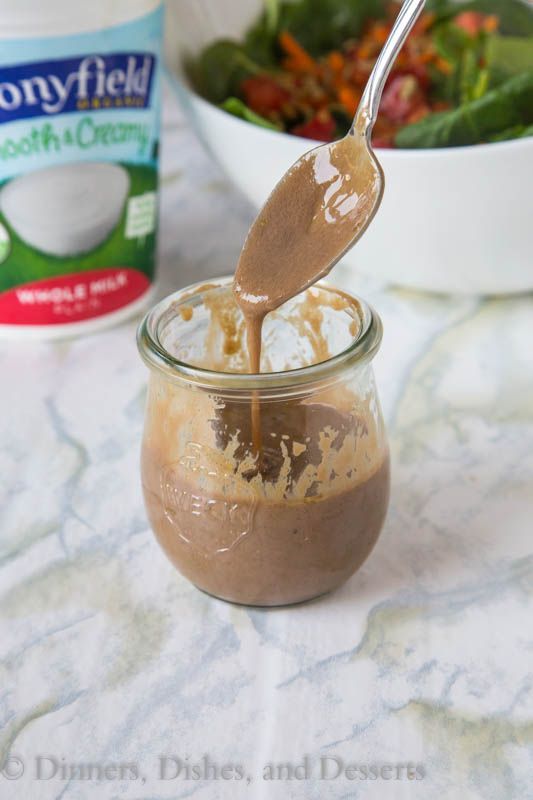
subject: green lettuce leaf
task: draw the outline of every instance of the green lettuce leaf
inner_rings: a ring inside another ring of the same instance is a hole
[[[269,120],[256,113],[251,109],[241,100],[235,97],[228,97],[220,106],[221,108],[236,117],[262,127],[274,130],[281,130],[281,127],[276,125]]]
[[[203,96],[217,104],[221,103],[230,96],[235,94],[241,82],[246,78],[260,71],[260,66],[250,58],[244,47],[236,42],[229,40],[218,40],[205,49],[189,70],[193,82]]]
[[[533,136],[533,125],[526,126],[520,125],[505,130],[505,131],[495,134],[489,137],[489,142],[498,142]]]
[[[396,145],[401,148],[428,148],[449,147],[474,144],[489,140],[491,136],[516,126],[528,126],[533,124],[533,71],[528,71],[510,79],[500,86],[488,92],[482,97],[451,111],[435,113],[400,130],[395,139]]]
[[[533,70],[533,37],[517,37],[494,35],[487,40],[486,57],[487,66],[492,76],[492,82],[497,83],[507,78],[525,71]]]

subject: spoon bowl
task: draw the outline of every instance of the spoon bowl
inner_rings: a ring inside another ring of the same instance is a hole
[[[265,313],[273,310],[326,275],[343,255],[351,248],[364,232],[379,208],[384,188],[383,171],[370,146],[368,136],[353,128],[344,139],[312,149],[296,162],[277,185],[251,227],[243,247],[235,277],[234,288],[239,304],[246,316],[253,316],[260,309]]]

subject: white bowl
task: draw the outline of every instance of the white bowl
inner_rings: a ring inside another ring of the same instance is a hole
[[[356,270],[394,284],[430,291],[470,294],[499,294],[533,290],[533,221],[531,195],[533,183],[533,142],[532,138],[468,147],[425,150],[378,150],[377,155],[384,169],[386,183],[383,204],[368,231],[342,262],[346,270]],[[179,54],[189,56],[218,36],[240,37],[259,8],[257,0],[221,1],[209,4],[208,0],[175,0],[167,6],[167,63],[175,78],[172,83],[204,142],[228,175],[258,208],[263,204],[276,182],[297,158],[316,144],[309,140],[261,128],[235,118],[199,97],[189,86],[181,68]]]

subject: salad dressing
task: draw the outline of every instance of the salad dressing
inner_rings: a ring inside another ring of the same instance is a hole
[[[370,157],[364,134],[357,128],[339,141],[315,149],[307,153],[292,166],[275,188],[251,227],[241,253],[234,279],[234,295],[246,321],[250,373],[260,373],[262,324],[266,315],[325,276],[365,229],[371,221],[382,190],[382,180],[379,165]],[[258,403],[255,399],[252,404],[253,442],[257,453],[261,452],[260,419]]]

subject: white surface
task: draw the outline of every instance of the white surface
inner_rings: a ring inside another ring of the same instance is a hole
[[[443,292],[498,294],[533,290],[533,239],[531,187],[533,183],[533,137],[525,139],[489,145],[439,150],[378,150],[377,155],[385,172],[386,190],[382,205],[371,227],[358,245],[342,262],[348,267],[347,278],[354,270],[408,287]],[[202,100],[193,93],[183,91],[185,105],[203,138],[225,171],[258,209],[262,205],[276,182],[298,157],[318,143],[257,127],[237,119]],[[175,0],[167,5],[166,48],[168,64],[179,73],[179,50],[189,56],[213,39],[231,32],[238,38],[245,22],[254,16],[258,0],[222,0],[215,5],[211,0],[202,0],[202,6],[213,9],[212,13],[194,13],[198,0]]]
[[[0,755],[26,761],[26,775],[14,782],[0,777],[1,800],[87,800],[181,798],[204,800],[274,799],[508,800],[529,797],[533,764],[531,646],[533,425],[531,361],[532,297],[489,301],[390,292],[359,281],[356,287],[382,314],[386,336],[375,366],[392,445],[392,504],[384,532],[366,566],[337,593],[305,606],[269,611],[233,607],[200,594],[172,569],[149,531],[141,498],[138,463],[147,375],[134,343],[135,322],[72,342],[0,344],[0,625]],[[161,259],[162,294],[196,280],[231,271],[253,213],[205,156],[184,123],[167,104],[163,148]],[[71,764],[136,762],[146,781],[34,780],[35,758],[40,753]],[[423,763],[425,780],[317,780],[319,756],[335,755],[350,763]],[[158,756],[177,755],[197,762],[207,752],[214,762],[242,764],[253,781],[158,781]],[[314,766],[314,780],[264,782],[263,764],[300,759],[308,753]]]

